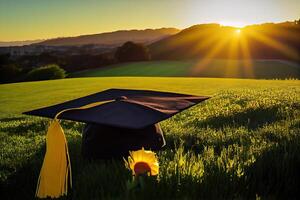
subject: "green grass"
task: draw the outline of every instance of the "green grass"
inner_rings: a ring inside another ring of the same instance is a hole
[[[166,77],[212,77],[247,78],[273,79],[278,78],[278,79],[293,78],[300,78],[300,66],[295,63],[293,63],[281,60],[252,60],[250,65],[248,60],[230,60],[214,59],[205,64],[201,61],[162,61],[140,62],[118,64],[97,69],[81,71],[69,75],[72,77],[94,77],[117,76],[143,76]]]
[[[122,88],[151,89],[214,96],[209,100],[185,111],[161,123],[167,142],[167,147],[158,153],[160,165],[160,173],[157,179],[147,179],[145,189],[127,192],[126,187],[126,182],[131,179],[130,173],[125,168],[122,161],[87,161],[82,159],[80,155],[81,132],[83,124],[75,122],[64,121],[63,126],[67,135],[71,158],[73,174],[73,189],[69,197],[74,199],[240,199],[260,197],[264,199],[290,199],[299,197],[300,175],[300,81],[294,80],[252,80],[230,79],[188,78],[148,78],[136,77],[110,78],[86,78],[36,82],[19,83],[0,85],[0,199],[33,199],[37,180],[45,149],[45,130],[48,123],[47,119],[20,115],[24,111],[60,102],[109,88]]]

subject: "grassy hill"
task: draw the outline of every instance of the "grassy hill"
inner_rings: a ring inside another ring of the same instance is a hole
[[[160,173],[158,179],[146,179],[145,190],[127,191],[126,182],[131,179],[130,173],[124,166],[123,161],[98,161],[92,162],[82,159],[80,155],[80,143],[83,124],[64,120],[63,125],[68,140],[73,172],[73,182],[72,199],[205,199],[262,198],[289,199],[299,197],[300,137],[300,81],[292,80],[253,80],[197,78],[158,78],[124,77],[104,78],[79,78],[49,81],[8,84],[0,84],[0,199],[33,199],[35,188],[45,149],[45,131],[49,119],[20,115],[24,111],[57,103],[109,88],[123,88],[150,89],[204,95],[212,95],[211,99],[165,121],[161,123],[167,142],[167,147],[158,154],[160,165]]]
[[[223,26],[216,24],[202,24],[189,27],[176,34],[156,42],[149,45],[150,51],[153,59],[176,59],[207,58],[222,58],[235,59],[239,58],[268,59],[287,59],[297,61],[299,62],[300,58],[299,50],[300,46],[299,36],[300,32],[300,25],[293,22],[275,24],[271,23],[247,26],[239,30],[235,27]]]
[[[175,59],[208,58],[226,58],[231,59],[236,58],[271,59],[287,59],[296,61],[300,61],[300,53],[299,55],[300,45],[299,37],[300,31],[300,25],[294,22],[288,22],[284,23],[270,23],[246,26],[237,32],[237,27],[222,26],[218,24],[202,24],[189,27],[176,34],[158,41],[149,45],[149,48],[153,59]]]
[[[140,62],[119,64],[97,69],[78,72],[70,75],[72,77],[82,77],[115,76],[145,76],[168,77],[209,77],[244,78],[278,79],[295,78],[300,78],[300,67],[298,64],[281,60],[237,60],[213,59],[203,63],[203,60],[173,61],[162,61]]]

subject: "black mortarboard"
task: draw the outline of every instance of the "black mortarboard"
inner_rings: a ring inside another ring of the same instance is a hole
[[[174,93],[143,90],[113,89],[110,89],[100,92],[76,99],[48,107],[38,109],[26,112],[24,114],[54,118],[57,113],[64,110],[72,108],[76,108],[97,102],[108,101],[108,103],[86,109],[78,110],[71,110],[60,114],[58,118],[89,123],[94,123],[104,125],[134,129],[140,129],[159,122],[171,117],[176,114],[209,98],[206,96],[197,96]]]
[[[52,106],[26,112],[24,114],[48,117],[55,119],[49,125],[46,138],[47,148],[42,168],[40,173],[36,195],[41,198],[48,197],[57,197],[67,194],[69,183],[71,187],[71,167],[66,138],[57,118],[78,121],[88,123],[83,131],[82,144],[82,152],[84,157],[91,158],[107,158],[124,156],[133,150],[137,150],[142,148],[156,150],[161,148],[165,144],[161,129],[157,123],[170,117],[180,112],[209,98],[205,96],[197,96],[165,92],[161,92],[144,90],[111,89]]]

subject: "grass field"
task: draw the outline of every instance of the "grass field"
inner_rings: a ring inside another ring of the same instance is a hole
[[[69,197],[73,199],[242,199],[248,198],[277,199],[295,199],[300,196],[300,81],[294,80],[267,80],[192,78],[179,78],[104,77],[100,78],[79,78],[49,81],[8,84],[0,85],[0,199],[33,199],[38,175],[45,150],[45,132],[49,119],[25,116],[20,113],[28,110],[57,103],[109,88],[127,88],[160,90],[212,96],[209,100],[183,112],[161,123],[167,142],[167,147],[158,154],[160,165],[160,173],[157,179],[147,179],[145,189],[128,192],[126,188],[126,182],[131,179],[130,173],[124,166],[123,161],[86,161],[81,158],[80,153],[81,131],[83,127],[82,123],[64,121],[63,126],[67,135],[71,158],[73,174],[73,189]]]
[[[161,61],[139,62],[120,64],[97,69],[78,72],[70,75],[72,77],[81,77],[126,76],[141,76],[176,77],[212,77],[247,78],[273,79],[300,78],[300,66],[295,63],[293,63],[281,60],[255,60],[251,61],[247,60],[230,60],[214,59],[205,64],[203,61]]]

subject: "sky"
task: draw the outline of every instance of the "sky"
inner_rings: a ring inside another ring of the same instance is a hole
[[[169,27],[173,27],[182,29],[196,24],[207,23],[216,23],[241,27],[245,25],[272,22],[293,21],[300,18],[300,0],[144,0],[109,0],[105,1],[101,0],[0,0],[0,41],[16,41],[25,40],[44,39],[82,35],[128,29],[139,29]]]

